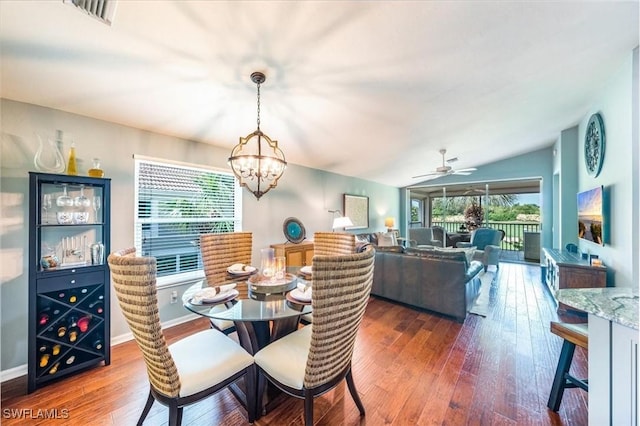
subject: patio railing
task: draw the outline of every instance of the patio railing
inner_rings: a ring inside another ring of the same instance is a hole
[[[508,222],[490,221],[482,226],[485,227],[502,230],[505,232],[505,237],[501,243],[501,249],[508,251],[523,251],[524,241],[524,232],[540,232],[540,223],[536,222]],[[454,233],[458,232],[463,222],[433,222],[431,226],[440,226],[450,233]]]

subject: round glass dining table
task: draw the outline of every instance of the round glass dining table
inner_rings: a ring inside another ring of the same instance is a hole
[[[198,281],[186,290],[182,298],[184,307],[190,311],[205,317],[230,321],[234,323],[240,344],[252,355],[268,344],[297,329],[301,315],[312,313],[311,303],[294,299],[290,294],[290,290],[271,293],[251,290],[253,286],[249,281],[249,277],[239,277],[227,273],[226,281],[219,286],[235,283],[241,294],[231,300],[225,299],[215,303],[194,303],[193,298],[200,290],[208,286],[206,280]],[[287,268],[289,280],[293,280],[288,287],[294,290],[299,282],[311,287],[311,280],[298,275],[299,268]],[[224,303],[225,309],[211,309]]]

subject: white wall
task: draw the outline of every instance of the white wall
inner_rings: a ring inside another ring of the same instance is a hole
[[[0,103],[0,117],[2,121],[2,144],[0,192],[2,203],[2,238],[0,242],[0,264],[2,273],[0,314],[2,330],[0,367],[2,371],[24,365],[27,358],[27,329],[28,271],[27,267],[28,213],[28,171],[34,170],[33,159],[38,146],[34,132],[53,137],[57,128],[65,132],[64,153],[66,157],[71,137],[75,141],[80,171],[84,172],[90,167],[93,156],[100,158],[106,176],[112,180],[112,250],[134,246],[134,154],[229,169],[226,163],[230,150],[137,129],[38,106],[2,99]],[[370,228],[352,232],[379,231],[384,230],[384,217],[389,216],[399,217],[399,189],[371,182],[290,164],[276,187],[258,201],[247,191],[243,191],[243,230],[254,232],[254,262],[258,259],[259,248],[286,241],[281,226],[290,215],[299,218],[306,227],[307,237],[312,238],[314,232],[330,230],[333,216],[326,210],[342,209],[342,194],[346,193],[369,196]],[[160,320],[169,322],[186,315],[186,310],[179,304],[169,304],[171,290],[183,292],[186,285],[159,290]],[[112,293],[112,337],[119,337],[129,332]],[[286,155],[286,141],[280,141],[281,147]]]
[[[637,128],[638,115],[637,98],[633,96],[634,79],[633,70],[634,56],[637,57],[637,48],[620,67],[618,72],[605,82],[596,102],[590,108],[579,124],[580,143],[577,151],[578,163],[578,191],[584,191],[600,185],[605,187],[605,200],[609,198],[608,226],[604,230],[605,245],[601,246],[584,240],[579,240],[579,251],[598,254],[610,271],[608,282],[617,286],[638,286],[638,258],[632,247],[638,247],[638,240],[640,233],[633,219],[632,211],[638,206],[633,201],[638,199],[637,189],[638,169],[633,160],[634,143],[637,151],[638,139],[633,137],[633,128]],[[604,161],[600,175],[594,178],[588,175],[584,166],[584,134],[590,116],[598,111],[602,115],[605,127],[606,140]]]

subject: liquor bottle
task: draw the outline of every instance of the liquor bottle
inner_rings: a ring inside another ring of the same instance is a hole
[[[104,176],[104,172],[101,168],[100,166],[100,162],[99,158],[94,158],[93,160],[93,164],[92,168],[88,170],[88,176],[101,178]]]
[[[57,372],[60,365],[60,362],[58,362],[49,370],[49,374],[52,375],[56,373]]]
[[[77,175],[77,164],[76,160],[75,143],[72,143],[70,148],[68,161],[67,168],[67,174],[70,175]]]

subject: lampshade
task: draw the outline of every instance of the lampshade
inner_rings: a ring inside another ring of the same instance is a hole
[[[245,137],[240,137],[239,143],[234,147],[228,161],[234,174],[239,180],[240,185],[246,187],[258,199],[272,188],[276,188],[278,180],[282,175],[287,164],[283,153],[278,147],[278,143],[270,138],[260,130],[260,85],[266,79],[263,73],[255,72],[251,76],[252,81],[257,84],[257,130]]]
[[[335,229],[349,227],[353,226],[353,224],[349,217],[343,216],[338,216],[333,219],[333,223],[332,228]]]
[[[387,217],[384,222],[385,227],[390,228],[394,228],[395,223],[395,219],[392,217]]]

